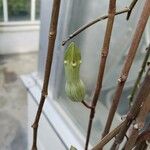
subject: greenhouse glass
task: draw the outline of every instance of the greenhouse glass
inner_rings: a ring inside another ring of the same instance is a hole
[[[64,38],[74,31],[82,25],[92,20],[107,13],[108,6],[108,2],[104,1],[99,4],[99,0],[63,0],[62,2],[59,21],[57,38],[56,40],[55,49],[49,88],[53,95],[53,99],[64,109],[67,114],[82,133],[86,135],[88,120],[89,111],[80,103],[74,103],[69,100],[66,96],[65,91],[65,82],[63,62],[63,57],[66,46],[64,47],[61,45]],[[111,103],[114,88],[115,88],[120,71],[129,48],[132,37],[137,21],[138,21],[137,16],[139,16],[142,5],[143,7],[143,2],[141,1],[136,8],[131,17],[130,21],[126,21],[126,15],[124,14],[116,17],[111,41],[110,50],[106,67],[105,74],[101,96],[98,103],[97,110],[93,125],[92,136],[92,144],[95,144],[99,140],[100,134],[105,123],[108,112],[108,109]],[[95,87],[99,62],[99,57],[101,50],[104,35],[106,26],[106,20],[98,23],[88,29],[73,39],[73,40],[78,46],[81,50],[82,58],[81,73],[81,77],[84,82],[86,86],[86,101],[91,101]],[[49,16],[50,16],[49,6],[50,0],[46,1],[48,2],[43,1],[41,16],[41,27],[39,61],[39,74],[42,79],[43,77],[45,60],[47,51],[49,27],[48,27],[50,20]],[[127,95],[129,94],[129,90],[133,85],[134,81],[139,69],[137,69],[140,65],[143,54],[142,50],[149,44],[145,42],[145,33],[143,39],[140,44],[136,58],[136,60],[131,69],[131,73],[129,76],[122,98],[127,101]],[[130,0],[124,1],[118,1],[117,6],[117,10],[120,10],[130,4]],[[118,112],[118,116],[124,114],[128,108],[127,105],[124,109],[120,108],[128,104],[126,103],[121,103]],[[114,123],[120,122],[120,116],[118,120],[116,116]]]

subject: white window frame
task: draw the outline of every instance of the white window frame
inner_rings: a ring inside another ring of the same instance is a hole
[[[23,20],[19,21],[9,21],[8,10],[8,0],[2,0],[3,10],[3,21],[0,22],[0,26],[1,25],[7,24],[5,25],[11,24],[9,25],[13,24],[13,26],[16,22],[17,26],[19,24],[29,24],[27,23],[35,24],[39,24],[39,22],[40,21],[36,20],[36,4],[37,0],[31,0],[31,7],[30,16],[30,20],[24,21]]]
[[[83,149],[82,146],[85,141],[85,138],[73,122],[69,117],[65,111],[60,105],[54,98],[53,94],[56,94],[57,96],[57,92],[55,93],[51,90],[54,90],[51,88],[50,92],[49,90],[49,95],[46,101],[46,104],[44,105],[43,112],[47,118],[51,125],[53,125],[54,129],[56,133],[67,146],[69,150],[70,145],[73,144],[79,149]],[[22,79],[29,92],[34,98],[37,103],[39,103],[42,85],[42,81],[41,80],[38,76],[37,74],[29,74],[31,75],[23,76],[22,75]],[[60,76],[60,74],[59,74],[54,71],[51,79],[54,77],[55,78],[60,79],[56,77]],[[54,68],[58,65],[54,63],[57,61],[55,61],[55,57],[53,63]],[[59,85],[59,81],[57,80],[58,83],[57,83],[55,87],[55,91],[57,91],[57,85]],[[118,121],[120,121],[120,116],[119,118],[117,114]],[[49,83],[54,83],[55,80],[50,80],[53,81]],[[54,74],[56,73],[57,75],[55,76]],[[59,54],[61,55],[60,52],[59,50]],[[59,60],[61,59],[59,56]],[[61,123],[61,127],[60,129],[60,125]],[[66,131],[65,133],[62,131]],[[59,70],[60,72],[60,69],[56,69]],[[56,54],[58,52],[57,50]],[[59,66],[60,68],[62,67],[60,66]],[[117,123],[116,121],[115,123]]]
[[[31,15],[30,13],[31,17],[31,21],[35,21],[36,12],[35,14],[36,10],[36,0],[31,0]]]
[[[80,150],[83,149],[84,141],[85,143],[85,138],[83,135],[75,125],[57,101],[53,100],[53,97],[51,91],[49,91],[49,94],[46,101],[47,101],[45,105],[44,106],[43,113],[45,117],[46,115],[47,120],[53,128],[54,131],[61,141],[63,141],[63,145],[67,148],[65,149],[69,149],[72,144],[78,149]],[[42,83],[41,79],[38,77],[37,73],[32,73],[32,74],[20,76],[27,90],[33,98],[34,102],[35,101],[37,105],[37,108],[40,101],[40,98]],[[89,145],[90,149],[93,146]],[[40,142],[43,143],[43,141]],[[61,124],[61,129],[60,127]]]
[[[3,8],[3,14],[4,22],[8,22],[8,5],[7,0],[2,0]]]

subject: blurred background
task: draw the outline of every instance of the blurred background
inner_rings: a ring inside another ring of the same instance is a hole
[[[48,44],[49,25],[53,0],[0,0],[0,150],[25,150],[30,149],[32,140],[32,132],[31,127],[39,101],[44,73],[44,68]],[[63,40],[70,34],[82,25],[87,23],[92,20],[107,13],[109,0],[105,1],[93,0],[62,0],[58,25],[58,32],[56,40],[52,69],[49,87],[49,95],[45,104],[39,128],[39,132],[38,145],[40,150],[54,149],[67,150],[73,143],[79,150],[83,149],[86,133],[89,111],[80,104],[71,102],[66,96],[64,88],[65,86],[65,81],[63,63],[63,57],[66,46],[61,45]],[[98,102],[97,111],[93,124],[92,135],[90,143],[91,146],[97,143],[100,137],[101,132],[104,127],[114,91],[121,68],[131,43],[132,36],[134,32],[145,0],[138,2],[132,13],[130,20],[126,22],[126,13],[116,17],[110,47],[110,51],[106,68],[102,92]],[[82,55],[81,76],[86,86],[86,100],[90,101],[92,98],[97,76],[99,61],[99,57],[101,50],[107,21],[105,20],[91,27],[73,39],[81,50]],[[145,49],[150,42],[150,30],[149,25],[147,25],[138,49],[135,60],[132,66],[117,112],[113,126],[115,126],[121,121],[120,117],[128,111],[129,105],[127,97],[129,95],[143,60],[145,53]],[[130,4],[131,0],[121,1],[117,0],[117,10],[121,10]],[[110,148],[106,147],[106,150]]]
[[[39,47],[39,42],[40,20],[40,0],[0,0],[0,150],[27,150],[28,145],[27,138],[28,133],[27,132],[27,126],[28,120],[27,113],[28,115],[27,106],[27,92],[20,78],[20,75],[29,73],[33,72],[37,70],[37,59]]]

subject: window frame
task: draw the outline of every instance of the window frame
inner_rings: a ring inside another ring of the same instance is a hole
[[[55,95],[57,98],[58,93],[58,89],[61,80],[60,79],[61,69],[63,64],[60,63],[63,55],[61,54],[60,53],[63,53],[64,50],[58,51],[60,45],[55,46],[56,52],[55,50],[54,57],[52,67],[52,69],[56,67],[57,67],[58,72],[57,73],[55,69],[51,74],[50,84],[49,95],[44,106],[43,112],[44,112],[46,117],[47,117],[50,124],[51,125],[52,124],[57,135],[61,137],[60,138],[68,147],[69,150],[71,144],[74,144],[76,147],[80,143],[82,143],[85,139],[83,138],[85,138],[79,130],[74,123],[69,117],[67,113],[65,111],[55,99]],[[30,81],[29,85],[26,84],[26,86],[31,95],[33,95],[34,99],[36,100],[37,104],[38,105],[40,98],[40,96],[42,84],[41,78],[37,75],[32,74],[27,77],[33,81]],[[27,78],[24,78],[24,83],[27,82]],[[60,55],[60,57],[57,57],[57,53],[59,53]],[[64,135],[61,129],[62,129],[65,131]],[[60,128],[60,123],[63,127]],[[82,138],[81,139],[79,138],[80,136],[80,134]],[[32,83],[36,84],[34,85],[30,84]],[[118,121],[120,118],[121,117],[118,117]],[[78,148],[78,147],[76,148],[81,149],[83,148]],[[68,139],[68,135],[70,135],[69,137]],[[64,34],[63,37],[65,37]],[[38,89],[35,88],[39,87],[38,88]],[[80,139],[80,140],[76,140],[78,139]],[[58,60],[57,62],[55,61]],[[57,81],[55,80],[58,79]],[[78,135],[77,137],[75,136]]]
[[[52,93],[49,89],[49,94],[45,101],[47,101],[45,105],[42,113],[46,119],[49,124],[53,129],[56,134],[62,142],[66,149],[70,149],[70,147],[73,143],[75,145],[77,149],[83,149],[84,141],[85,143],[85,138],[81,132],[79,130],[68,116],[66,112],[63,109],[58,102],[53,99]],[[32,99],[36,103],[37,106],[37,108],[40,101],[40,97],[42,85],[42,81],[39,77],[37,73],[31,73],[33,74],[23,75],[22,74],[21,78],[27,90],[32,97]],[[90,148],[93,146],[89,145]],[[30,100],[31,100],[31,99],[27,99]],[[61,124],[61,129],[60,127]],[[36,113],[35,111],[34,113]]]
[[[0,26],[1,24],[5,24],[8,25],[6,24],[10,23],[14,22],[12,23],[16,22],[14,23],[19,24],[25,23],[25,24],[29,22],[30,23],[36,22],[34,23],[38,22],[39,19],[36,19],[36,4],[37,0],[31,0],[30,3],[31,1],[30,15],[30,19],[26,21],[22,20],[18,21],[9,21],[8,10],[8,0],[2,0],[3,10],[3,21],[0,21]]]

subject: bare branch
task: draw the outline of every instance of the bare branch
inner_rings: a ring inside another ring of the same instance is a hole
[[[134,147],[134,150],[148,150],[147,147],[148,149],[148,144],[147,146],[146,141],[143,141],[139,143],[135,146],[137,147]]]
[[[95,112],[95,110],[97,103],[101,90],[102,84],[104,73],[106,61],[109,50],[109,48],[112,32],[115,15],[116,7],[116,0],[110,0],[109,3],[108,18],[106,30],[104,40],[103,47],[101,52],[101,56],[99,68],[97,80],[96,86],[92,102],[92,107],[95,109],[91,109],[91,111],[89,117],[88,128],[87,133],[85,146],[85,150],[89,149],[88,148],[89,141],[92,127],[93,120]]]
[[[89,109],[93,109],[93,107],[88,104],[84,101],[80,102],[87,108]]]
[[[61,0],[54,0],[53,4],[51,20],[50,29],[49,38],[48,49],[46,62],[45,69],[44,79],[42,91],[41,96],[40,102],[38,108],[34,122],[32,126],[33,130],[33,141],[32,150],[37,150],[37,134],[39,121],[42,111],[46,96],[48,95],[48,90],[49,78],[51,70],[51,67],[53,55],[54,47],[57,31],[57,24],[59,15],[59,11],[60,5]]]
[[[139,134],[136,142],[137,144],[147,140],[150,140],[150,124],[143,132]]]
[[[104,20],[108,18],[108,15],[104,15],[104,16],[98,18],[92,21],[85,25],[84,25],[71,34],[70,33],[69,37],[62,42],[62,45],[64,45],[74,37],[88,28],[93,25],[100,21]],[[124,8],[124,9],[115,13],[115,15],[119,15],[125,13],[129,11],[129,8]]]
[[[126,120],[127,120],[126,122],[121,129],[118,135],[117,135],[115,140],[112,146],[111,150],[116,150],[116,148],[118,148],[124,137],[126,133],[132,122],[138,114],[141,108],[142,103],[145,102],[146,99],[148,98],[150,89],[150,68],[149,68],[146,75],[144,80],[140,88],[136,97],[133,105],[127,115]]]
[[[108,15],[104,15],[104,16],[98,18],[92,21],[85,25],[84,25],[75,31],[71,34],[70,33],[69,37],[62,42],[62,45],[64,45],[74,37],[78,35],[78,34],[82,32],[91,26],[95,24],[100,21],[104,20],[108,18]],[[127,13],[127,20],[129,20],[129,18],[133,9],[136,4],[138,0],[133,0],[129,7],[130,8],[124,8],[124,9],[114,13],[116,14],[114,15],[119,15],[125,13]]]
[[[114,129],[109,133],[102,139],[101,140],[96,146],[93,146],[95,147],[91,149],[94,150],[99,150],[106,144],[114,137],[118,134],[123,125],[124,125],[125,121],[124,121],[121,123]]]
[[[138,137],[139,132],[144,128],[144,125],[145,119],[148,114],[150,110],[150,95],[149,95],[146,100],[145,103],[144,101],[141,109],[136,119],[136,122],[135,122],[130,136],[126,144],[125,149],[126,150],[131,150],[136,142],[136,141]]]
[[[129,10],[127,14],[127,18],[125,19],[129,20],[131,14],[133,9],[136,4],[138,0],[133,0],[129,7]]]
[[[136,30],[134,34],[130,48],[128,54],[124,63],[122,71],[119,79],[118,80],[118,84],[116,88],[112,102],[112,103],[107,120],[105,128],[103,133],[103,137],[109,132],[114,116],[115,112],[116,112],[121,95],[127,78],[134,58],[138,47],[144,30],[148,20],[150,13],[150,1],[148,0],[146,0],[143,10],[137,25]]]

